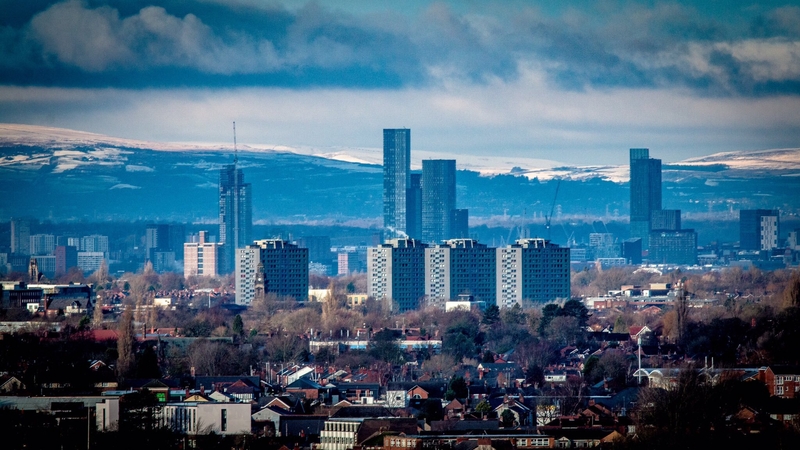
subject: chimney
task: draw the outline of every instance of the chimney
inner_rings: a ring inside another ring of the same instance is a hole
[[[205,395],[205,389],[204,385],[201,384],[200,389],[200,395]]]

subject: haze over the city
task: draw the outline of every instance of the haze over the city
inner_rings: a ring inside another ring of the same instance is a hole
[[[724,151],[797,147],[800,126],[800,7],[781,1],[671,2],[604,1],[600,2],[374,2],[148,1],[1,2],[0,28],[0,122],[54,126],[143,140],[194,142],[231,142],[231,122],[236,120],[239,141],[246,144],[379,148],[381,128],[405,126],[414,130],[413,150],[469,155],[525,156],[577,164],[623,164],[629,147],[649,147],[667,162]]]

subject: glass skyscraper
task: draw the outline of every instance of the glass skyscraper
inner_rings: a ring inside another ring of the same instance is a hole
[[[643,148],[631,148],[630,155],[630,237],[642,239],[642,249],[649,249],[649,234],[651,230],[651,212],[662,209],[662,195],[661,186],[662,182],[661,169],[661,160],[649,158],[649,149]]]
[[[383,211],[385,234],[386,239],[401,237],[406,237],[408,228],[407,197],[408,190],[411,186],[410,181],[410,129],[383,129],[383,179],[384,183],[383,190]]]
[[[236,249],[247,246],[251,244],[252,224],[252,217],[251,184],[245,183],[242,170],[237,168],[235,163],[227,166],[220,170],[219,195],[219,204],[220,242],[223,246],[220,264],[222,273],[229,273],[234,269]]]
[[[450,238],[452,213],[456,206],[456,160],[423,160],[422,165],[422,241],[428,243],[440,243]]]

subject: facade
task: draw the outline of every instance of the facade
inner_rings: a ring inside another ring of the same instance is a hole
[[[779,224],[777,215],[770,215],[768,216],[762,216],[760,226],[760,250],[771,250],[778,247],[778,235],[779,231],[778,226]]]
[[[497,306],[502,307],[511,307],[515,304],[523,305],[523,302],[543,303],[558,299],[570,299],[570,249],[566,247],[561,247],[542,238],[518,239],[515,244],[495,249],[497,253],[496,260],[497,267],[496,276]]]
[[[626,259],[627,263],[634,265],[638,265],[642,263],[642,252],[641,239],[637,238],[633,239],[629,239],[622,242],[621,247],[621,256]]]
[[[383,207],[384,227],[387,238],[407,237],[408,224],[407,209],[407,192],[410,187],[410,129],[383,129]]]
[[[309,261],[318,262],[328,264],[332,259],[330,236],[305,236],[298,239],[297,244],[300,247],[309,249]]]
[[[358,254],[355,252],[339,252],[337,256],[337,275],[348,275],[358,270]]]
[[[330,418],[324,422],[324,428],[320,433],[320,443],[318,448],[324,450],[345,450],[352,449],[356,446],[358,431],[365,419],[361,418]]]
[[[443,304],[449,300],[455,299],[462,295],[466,295],[477,301],[482,301],[488,304],[496,304],[496,250],[471,239],[451,239],[442,244],[425,248],[425,296],[428,301]]]
[[[251,243],[252,225],[252,213],[251,184],[245,183],[242,170],[237,168],[235,161],[234,164],[225,166],[220,172],[219,193],[219,215],[220,231],[219,235],[220,243],[224,245],[220,260],[219,273],[229,273],[234,267],[236,249],[246,246]]]
[[[450,239],[465,239],[469,238],[469,215],[467,209],[455,209],[451,211],[451,222]]]
[[[259,240],[248,246],[237,249],[235,277],[236,287],[236,303],[240,305],[250,305],[260,292],[292,297],[298,300],[307,298],[309,274],[308,267],[308,249],[299,247],[283,240]]]
[[[739,214],[740,216],[740,250],[761,250],[762,236],[762,217],[768,216],[772,216],[776,218],[776,228],[779,227],[779,218],[780,212],[776,210],[756,209],[758,210],[741,210]]]
[[[455,160],[423,160],[422,165],[422,241],[428,243],[440,243],[451,237],[451,224],[452,212],[456,206],[456,165]]]
[[[208,231],[200,231],[198,242],[192,242],[184,243],[184,277],[197,276],[215,276],[219,275],[219,260],[221,252],[221,244],[213,242],[208,242]]]
[[[681,210],[655,210],[651,212],[651,230],[668,230],[672,231],[681,230]]]
[[[407,191],[407,228],[406,232],[407,236],[413,239],[421,239],[422,235],[422,175],[417,173],[410,174],[410,186]]]
[[[185,227],[182,225],[158,224],[149,224],[146,229],[145,242],[146,258],[152,262],[156,271],[160,271],[156,263],[159,258],[168,258],[169,256],[155,254],[159,253],[173,253],[172,258],[176,260],[183,260],[183,246],[185,239]]]
[[[92,273],[100,268],[105,260],[105,253],[101,252],[90,252],[82,251],[77,253],[77,266],[85,273]]]
[[[80,239],[80,250],[83,252],[99,252],[103,253],[107,255],[109,251],[109,247],[108,236],[100,235],[88,235],[90,236],[85,236]]]
[[[30,255],[51,255],[55,248],[55,236],[47,234],[36,234],[29,237],[30,242],[29,247]]]
[[[615,245],[613,233],[590,233],[589,238],[589,248],[591,249],[592,257],[595,260],[603,258],[615,258],[619,256]]]
[[[649,158],[649,149],[643,148],[631,148],[630,153],[630,226],[631,230],[630,237],[642,239],[642,249],[649,249],[649,233],[651,229],[651,215],[653,211],[660,210],[662,206],[661,175],[661,160]]]
[[[367,256],[368,294],[377,300],[391,301],[392,311],[400,313],[417,309],[421,300],[425,294],[425,250],[426,246],[419,241],[411,239],[392,239],[379,246],[367,248]]]
[[[656,264],[669,264],[692,265],[697,264],[697,233],[691,229],[671,231],[654,231],[650,233],[651,246],[648,259],[649,263]]]
[[[76,247],[60,245],[54,249],[55,261],[55,275],[58,276],[66,274],[70,268],[78,266],[78,261],[77,256],[78,252]]]
[[[38,272],[42,274],[46,277],[50,279],[54,279],[56,272],[56,256],[50,255],[42,255],[38,256],[31,256],[36,261]]]
[[[30,255],[30,221],[26,219],[11,219],[11,253],[25,255]]]

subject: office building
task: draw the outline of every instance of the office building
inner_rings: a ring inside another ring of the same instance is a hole
[[[220,242],[223,246],[220,261],[220,273],[229,273],[234,267],[236,249],[251,244],[252,224],[252,213],[251,184],[245,183],[242,170],[237,168],[235,160],[234,164],[226,166],[220,170],[219,193],[219,210]]]
[[[779,223],[777,215],[761,216],[760,233],[760,250],[768,251],[778,247],[778,243]]]
[[[305,236],[297,240],[297,245],[302,248],[307,248],[309,255],[309,261],[327,264],[331,262],[333,258],[331,250],[331,242],[329,236]]]
[[[169,258],[171,255],[160,255],[156,256],[156,253],[172,253],[171,258],[177,260],[183,260],[183,248],[185,241],[185,227],[182,225],[166,224],[150,224],[146,226],[145,243],[146,259],[152,262],[156,271],[160,271],[156,266],[155,259]]]
[[[30,255],[51,255],[55,248],[55,236],[47,234],[30,235],[29,242],[30,240],[29,247]]]
[[[258,240],[247,246],[236,250],[237,255],[235,269],[236,297],[236,303],[240,305],[250,305],[255,298],[261,293],[273,293],[281,297],[292,297],[298,300],[306,299],[308,295],[309,271],[308,249],[299,247],[283,240]]]
[[[455,299],[462,295],[470,296],[475,300],[491,304],[496,304],[496,250],[471,239],[450,239],[441,244],[424,248],[425,258],[425,295],[428,302],[443,305],[446,301]]]
[[[662,230],[667,230],[672,231],[681,230],[681,210],[655,210],[651,212],[651,231]]]
[[[421,239],[422,235],[422,186],[421,182],[422,178],[421,174],[412,173],[410,176],[410,186],[407,192],[407,226],[406,233],[409,238],[416,239]]]
[[[30,221],[26,219],[12,219],[10,224],[11,228],[11,254],[30,255]]]
[[[621,247],[621,257],[625,259],[628,264],[635,265],[640,265],[642,262],[642,254],[641,239],[637,238],[633,239],[629,239],[622,242]]]
[[[773,233],[777,238],[779,231],[779,220],[780,212],[776,210],[756,209],[758,210],[742,210],[739,212],[740,218],[740,250],[750,250],[755,251],[762,250],[762,241],[768,242],[772,239],[762,239],[762,217],[774,217],[775,229],[769,229],[768,232]],[[767,223],[768,227],[773,221],[768,219]]]
[[[379,301],[390,301],[392,313],[400,313],[417,309],[425,294],[425,245],[419,241],[411,239],[390,239],[385,244],[367,248],[367,287],[369,295]]]
[[[200,231],[199,234],[198,242],[190,242],[184,243],[184,277],[197,276],[209,276],[214,277],[219,275],[219,260],[221,252],[221,244],[209,241],[209,236],[207,231]]]
[[[651,230],[651,212],[662,209],[661,172],[661,160],[650,158],[648,148],[631,148],[630,156],[630,238],[641,238],[643,250],[649,249],[649,234]]]
[[[455,160],[423,160],[422,165],[422,241],[428,243],[440,243],[449,238],[451,230],[451,215],[456,206],[456,167]]]
[[[71,246],[59,245],[54,249],[55,261],[55,276],[60,276],[66,274],[73,267],[78,267],[78,260],[77,256],[78,252],[76,247]]]
[[[559,299],[570,299],[570,248],[561,247],[542,238],[518,239],[515,244],[495,249],[497,253],[496,259],[497,303],[499,307],[511,307],[515,304],[525,306],[531,303],[544,303]]]
[[[386,238],[407,237],[408,224],[407,219],[407,193],[410,186],[410,129],[383,129],[383,213]]]
[[[453,239],[465,239],[469,238],[469,217],[467,209],[453,209],[451,212],[451,220],[450,227],[451,225],[450,238]]]
[[[648,258],[648,262],[652,264],[662,264],[693,265],[697,263],[697,233],[691,229],[668,231],[652,231],[650,234],[651,245]]]

